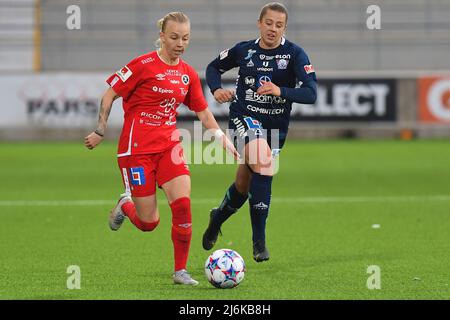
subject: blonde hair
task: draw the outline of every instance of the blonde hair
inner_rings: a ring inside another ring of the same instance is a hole
[[[189,23],[190,21],[187,15],[182,12],[171,12],[167,14],[162,18],[157,21],[157,28],[158,26],[160,32],[164,32],[168,21],[173,21],[179,23]],[[159,48],[161,48],[161,42],[158,38],[155,42],[155,46]]]

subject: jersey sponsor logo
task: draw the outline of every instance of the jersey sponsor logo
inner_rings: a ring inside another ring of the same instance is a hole
[[[275,55],[275,59],[291,59],[291,55],[289,54],[284,54],[280,55]]]
[[[264,60],[269,61],[275,58],[275,56],[267,56],[263,54],[260,54],[259,56],[260,60]]]
[[[247,130],[245,126],[242,122],[238,117],[232,119],[233,123],[236,125],[236,129],[240,137],[243,138],[247,136]]]
[[[264,67],[268,67],[269,65],[269,61],[264,61],[263,64]]]
[[[220,60],[221,60],[225,59],[228,55],[229,49],[225,49],[227,50],[223,50],[220,54]]]
[[[261,114],[268,115],[276,115],[283,114],[285,109],[281,108],[275,108],[277,109],[271,108],[270,109],[258,107],[250,105],[247,105],[247,109],[250,111]]]
[[[176,84],[180,84],[180,81],[173,79],[169,81],[171,82],[169,83]]]
[[[166,93],[170,93],[170,94],[174,93],[174,90],[161,88],[156,86],[153,86],[152,89],[154,92],[163,93],[163,94]]]
[[[252,58],[253,54],[256,53],[256,50],[250,49],[249,48],[247,56],[243,59],[246,60],[248,60]]]
[[[188,75],[187,74],[183,74],[181,78],[182,82],[184,85],[188,85],[190,80]]]
[[[259,79],[259,84],[261,87],[264,83],[262,82],[271,82],[271,78],[268,76],[261,76]]]
[[[176,121],[175,114],[171,114],[169,117],[169,120],[165,122],[165,125],[172,126],[176,124]]]
[[[255,78],[250,76],[246,76],[244,79],[245,84],[250,86],[254,86],[255,84]]]
[[[124,82],[132,75],[132,71],[126,66],[125,66],[120,70],[116,72],[116,73],[122,81],[123,82]]]
[[[247,64],[246,66],[249,67],[253,67],[254,65],[253,61],[251,59]]]
[[[156,79],[160,81],[165,80],[165,74],[159,74],[155,75]]]
[[[289,61],[290,60],[282,59],[278,59],[276,60],[278,69],[283,70],[283,69],[287,69],[287,68]]]
[[[177,108],[179,103],[178,104],[176,100],[173,96],[171,99],[166,99],[160,102],[160,107],[163,108],[164,108],[164,112],[166,115],[172,113]]]
[[[247,90],[246,91],[246,95],[245,100],[248,101],[260,103],[265,104],[274,104],[272,103],[278,104],[282,104],[286,103],[286,99],[283,98],[278,96],[268,95],[261,95],[257,94],[254,90],[249,89]]]
[[[140,186],[141,185],[145,185],[146,181],[145,179],[144,168],[142,167],[133,167],[135,168],[130,168],[131,176],[131,184]]]
[[[116,84],[119,79],[118,75],[117,77],[116,75],[111,82],[110,86],[111,84],[111,88],[112,87]]]
[[[186,96],[188,92],[188,90],[184,88],[180,88],[181,94],[184,96]]]
[[[262,125],[261,124],[258,120],[254,119],[251,117],[245,117],[244,120],[246,123],[248,128],[251,129],[262,129]]]
[[[154,114],[145,112],[141,112],[140,116],[143,117],[149,118],[157,120],[161,120],[162,118],[163,117]]]
[[[165,75],[172,76],[182,76],[182,74],[180,73],[181,72],[175,69],[166,69],[165,74]]]
[[[312,64],[308,65],[305,65],[304,68],[305,72],[308,74],[315,72]]]
[[[148,57],[148,58],[141,60],[142,65],[143,64],[146,64],[154,61],[155,60],[151,57]]]
[[[272,72],[273,70],[273,68],[261,67],[257,68],[257,71],[268,72]]]
[[[144,124],[148,126],[159,127],[163,124],[160,122],[145,121],[141,119],[140,122],[142,124]]]

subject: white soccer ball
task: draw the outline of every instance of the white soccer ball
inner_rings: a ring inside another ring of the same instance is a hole
[[[207,259],[205,263],[205,273],[208,280],[211,284],[217,288],[235,288],[244,278],[245,272],[246,270],[244,260],[236,251],[229,249],[220,249],[213,252]]]

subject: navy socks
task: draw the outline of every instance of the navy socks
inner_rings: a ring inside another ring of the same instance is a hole
[[[252,238],[253,242],[260,240],[265,240],[265,234],[266,222],[269,212],[270,202],[271,198],[271,194],[272,176],[265,176],[258,173],[253,173],[250,188],[249,202],[250,206],[250,213],[253,233]]]
[[[218,209],[217,214],[214,215],[213,220],[213,224],[218,227],[220,227],[224,221],[225,221],[234,213],[246,202],[248,198],[248,194],[241,194],[236,188],[234,182],[229,188],[219,208]]]

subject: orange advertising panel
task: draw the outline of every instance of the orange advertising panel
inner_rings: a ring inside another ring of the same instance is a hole
[[[419,105],[419,119],[421,122],[434,123],[446,123],[450,124],[450,77],[428,77],[424,78],[420,78],[418,81],[419,97],[418,101]]]

